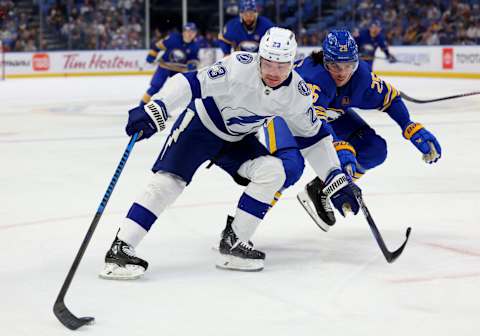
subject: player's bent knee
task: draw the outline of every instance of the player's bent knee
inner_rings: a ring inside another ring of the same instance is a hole
[[[254,160],[256,165],[258,169],[256,169],[250,180],[255,183],[262,185],[268,186],[268,188],[274,190],[274,192],[278,190],[282,187],[286,180],[286,174],[281,160],[273,156],[263,156]]]
[[[285,172],[286,178],[283,187],[287,188],[292,185],[293,185],[299,180],[303,173],[305,165],[304,159],[300,151],[296,148],[291,148],[289,149],[281,150],[276,152],[275,156],[281,159]]]
[[[375,130],[370,130],[370,132],[365,132],[362,136],[361,141],[354,141],[354,146],[357,152],[357,159],[361,166],[366,169],[371,169],[382,164],[386,159],[388,151],[387,150],[387,144],[385,140],[380,136],[373,131]]]
[[[380,136],[375,134],[375,136],[372,140],[372,145],[371,143],[373,155],[371,159],[371,164],[375,166],[377,166],[381,164],[386,160],[387,154],[387,144],[385,140]]]
[[[156,215],[159,216],[164,209],[175,201],[178,196],[182,193],[186,185],[186,183],[180,178],[165,172],[159,171],[153,175],[146,187],[144,192],[137,201],[139,203],[146,207]]]

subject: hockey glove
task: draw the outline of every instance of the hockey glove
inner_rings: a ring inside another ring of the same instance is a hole
[[[441,155],[441,147],[434,135],[424,128],[422,124],[412,122],[403,130],[403,135],[406,139],[411,141],[418,150],[423,153],[423,160],[427,163],[431,164],[436,162],[440,159]]]
[[[352,177],[355,175],[356,171],[357,162],[356,157],[356,152],[352,145],[346,141],[335,141],[333,144],[337,152],[338,157],[340,161],[343,172],[348,175]]]
[[[137,141],[149,138],[158,131],[161,131],[165,129],[165,122],[168,117],[165,106],[161,100],[157,100],[155,101],[151,101],[143,106],[139,106],[129,111],[129,116],[126,128],[126,133],[130,136],[141,131],[141,135]]]
[[[325,182],[325,187],[323,191],[331,201],[335,207],[340,213],[344,218],[347,211],[351,211],[355,214],[357,214],[359,210],[359,205],[357,200],[354,194],[354,187],[360,194],[360,190],[351,180],[351,179],[341,172],[340,169],[334,169],[328,176]]]
[[[149,54],[146,58],[146,62],[147,62],[151,64],[153,64],[155,62],[156,58],[157,57]]]

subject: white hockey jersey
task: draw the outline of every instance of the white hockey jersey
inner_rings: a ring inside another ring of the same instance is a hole
[[[317,134],[321,126],[321,121],[317,118],[312,106],[312,99],[310,90],[303,79],[294,71],[280,87],[273,89],[265,85],[261,79],[257,54],[242,52],[237,52],[209,67],[199,70],[195,78],[178,75],[173,77],[168,86],[175,86],[175,96],[184,95],[184,99],[175,98],[172,102],[170,89],[166,87],[159,92],[153,99],[161,99],[166,106],[168,112],[178,109],[184,110],[192,99],[198,97],[190,107],[195,109],[205,127],[224,140],[233,142],[238,141],[248,134],[255,132],[266,122],[275,116],[282,116],[295,136],[310,137]],[[190,89],[185,88],[187,80]],[[191,95],[184,94],[191,90]]]
[[[195,111],[206,128],[223,140],[233,142],[239,141],[248,134],[256,132],[273,117],[278,116],[283,117],[294,137],[311,138],[307,146],[302,146],[302,153],[320,178],[325,179],[331,169],[339,168],[340,164],[335,150],[332,144],[332,137],[322,127],[322,120],[317,117],[312,105],[311,91],[305,82],[294,70],[290,76],[280,87],[273,89],[265,85],[261,79],[259,61],[257,54],[242,52],[234,52],[228,57],[209,67],[203,68],[197,72],[178,74],[170,78],[161,90],[151,99],[162,100],[170,117],[175,112],[180,112],[188,108]]]

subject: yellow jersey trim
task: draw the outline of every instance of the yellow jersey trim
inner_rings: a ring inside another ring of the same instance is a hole
[[[408,140],[410,140],[412,136],[416,133],[421,129],[424,128],[422,124],[420,123],[410,123],[412,124],[408,125],[404,131],[404,137]]]
[[[275,153],[277,149],[276,142],[275,131],[274,124],[273,120],[269,122],[267,128],[269,143],[269,150],[271,154]]]

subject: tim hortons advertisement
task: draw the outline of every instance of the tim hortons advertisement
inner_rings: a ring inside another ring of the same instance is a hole
[[[152,74],[156,66],[146,63],[147,50],[137,50],[129,51],[115,50],[113,51],[76,51],[23,53],[15,52],[5,53],[5,71],[7,78],[24,77],[109,75],[122,74],[126,75],[145,74]],[[390,51],[398,60],[394,63],[389,63],[381,50],[377,50],[374,65],[374,71],[384,75],[392,75],[450,77],[461,77],[480,78],[480,46],[400,46],[390,47]],[[222,52],[218,49],[201,49],[199,55],[202,66],[210,65],[223,56]],[[297,59],[306,57],[314,50],[319,50],[319,47],[299,47],[297,53]]]
[[[129,74],[142,73],[143,70],[152,70],[153,66],[146,64],[145,59],[146,51],[142,50],[137,50],[133,51],[75,51],[53,52],[22,53],[14,52],[5,54],[5,70],[7,77],[24,76],[47,76],[77,74],[91,75],[100,74]]]

